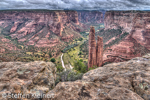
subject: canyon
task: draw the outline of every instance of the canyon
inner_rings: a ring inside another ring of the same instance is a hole
[[[109,11],[105,13],[105,18],[104,22],[105,26],[105,30],[117,29],[121,29],[122,32],[121,35],[125,33],[125,32],[130,34],[127,35],[118,43],[106,48],[104,51],[104,58],[103,56],[104,62],[116,62],[125,61],[131,59],[135,57],[141,56],[149,52],[150,52],[150,40],[149,42],[150,36],[150,31],[149,33],[150,28],[149,25],[150,25],[149,21],[150,17],[150,12],[138,11]],[[112,42],[116,38],[119,36],[115,36],[108,42]]]
[[[0,20],[0,28],[1,26],[3,30],[2,31],[3,34],[11,36],[12,39],[16,39],[20,42],[24,43],[26,45],[34,45],[38,47],[52,47],[56,45],[61,44],[61,40],[66,41],[71,40],[69,39],[78,38],[82,36],[78,33],[76,33],[81,31],[82,30],[74,25],[79,25],[78,18],[78,13],[75,11],[1,11]],[[74,31],[78,31],[73,33],[67,31],[66,27],[68,27]],[[70,23],[73,22],[73,24]]]
[[[103,14],[100,12],[80,11],[62,10],[58,11],[42,10],[23,10],[15,11],[11,10],[9,11],[0,11],[0,27],[2,34],[11,36],[12,39],[16,39],[20,42],[24,43],[26,45],[34,45],[38,47],[51,47],[60,44],[64,41],[68,41],[76,38],[80,38],[81,36],[79,33],[86,30],[84,27],[87,27],[80,22],[89,23],[90,23],[92,18],[93,19],[98,22],[94,22],[96,23],[102,23],[103,21],[103,17],[102,19]]]
[[[149,25],[150,13],[142,11],[107,11],[105,14],[105,19],[103,13],[96,11],[78,11],[64,10],[60,11],[40,10],[9,10],[4,11],[0,11],[0,31],[1,35],[0,46],[1,46],[0,51],[1,54],[11,52],[17,51],[21,52],[21,49],[13,42],[18,42],[22,47],[27,47],[31,45],[37,48],[47,48],[44,50],[56,51],[51,54],[56,55],[70,42],[76,39],[83,37],[80,33],[89,31],[90,24],[94,23],[95,24],[104,23],[105,27],[104,31],[111,30],[115,30],[120,29],[122,33],[115,35],[106,41],[105,36],[104,37],[100,35],[100,37],[103,37],[104,46],[112,43],[126,33],[129,33],[118,41],[119,42],[110,46],[104,47],[103,58],[101,58],[94,56],[94,59],[103,59],[103,63],[108,62],[115,62],[126,61],[135,57],[143,55],[150,52],[150,45],[149,38],[150,40],[149,31]],[[99,66],[102,64],[98,65],[95,63],[99,61],[94,61],[94,65]],[[96,31],[96,35],[97,33],[99,31]],[[95,47],[95,44],[92,45]],[[113,35],[114,33],[110,33]],[[93,51],[97,51],[96,49]],[[102,54],[97,54],[100,55]]]
[[[0,86],[0,99],[5,99],[1,97],[10,93],[17,94],[17,93],[42,95],[45,94],[54,96],[51,98],[37,98],[41,100],[130,100],[150,100],[150,54],[145,54],[150,52],[150,36],[149,32],[150,28],[150,12],[128,11],[108,11],[105,15],[105,20],[102,19],[102,13],[98,12],[72,11],[51,11],[47,10],[43,11],[30,10],[24,11],[0,11],[0,62]],[[45,50],[57,52],[61,53],[63,51],[57,51],[57,48],[61,50],[71,42],[75,42],[79,44],[70,48],[58,57],[57,62],[43,61],[35,61],[28,56],[34,54],[33,58],[40,58],[43,56],[44,60],[48,56],[50,59],[53,55],[49,52],[45,52]],[[80,61],[79,65],[86,68],[88,66],[89,71],[82,73],[72,67],[70,62],[74,56]],[[88,29],[92,22],[95,24],[104,22],[106,28],[98,29],[98,30],[93,26]],[[89,55],[87,66],[83,66],[87,59],[84,57],[83,52],[80,52],[82,46],[89,50],[88,51],[85,55]],[[8,60],[1,55],[5,54],[9,59],[9,55],[15,56],[15,53],[18,54],[14,61]],[[71,80],[67,82],[63,79],[58,82],[57,78],[58,72],[61,78],[64,77],[68,81],[68,75]],[[22,59],[29,59],[28,62],[20,62],[19,57]],[[86,34],[89,30],[89,36],[83,37],[80,33]],[[37,100],[30,98],[17,98],[24,100]],[[34,52],[38,48],[44,49],[39,52]],[[71,52],[71,57],[69,54],[68,50],[76,52]],[[68,68],[70,64],[71,73],[70,74]],[[22,58],[22,54],[27,56],[26,58]],[[65,66],[67,60],[69,65]],[[56,66],[58,62],[61,66]],[[70,57],[66,57],[66,53]],[[85,46],[86,41],[88,45]],[[80,59],[80,57],[84,58],[86,59]],[[24,52],[23,50],[27,51],[29,52]],[[81,40],[76,40],[81,38]]]
[[[4,55],[0,58],[0,60],[5,61],[11,61],[18,60],[17,58],[18,56],[22,57],[27,56],[25,52],[32,52],[27,49],[32,46],[34,46],[31,48],[34,48],[35,52],[39,54],[40,50],[42,52],[47,52],[47,56],[49,51],[50,52],[52,56],[57,56],[64,48],[70,44],[76,39],[82,38],[83,36],[79,33],[83,32],[88,31],[91,23],[96,24],[103,23],[103,15],[101,12],[97,11],[83,11],[63,10],[1,10],[0,13],[0,38],[2,38],[2,40],[0,40],[0,53]],[[11,57],[13,56],[8,56],[8,53],[15,54],[13,53],[17,54],[15,58]],[[9,58],[13,58],[14,59],[9,59]],[[42,49],[45,48],[44,50]]]

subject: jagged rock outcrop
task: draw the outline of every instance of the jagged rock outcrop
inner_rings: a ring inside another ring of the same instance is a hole
[[[4,100],[6,98],[2,98],[2,94],[7,93],[15,94],[20,93],[27,95],[28,94],[35,94],[36,92],[37,96],[39,94],[46,93],[50,90],[54,88],[55,84],[56,74],[56,68],[54,64],[50,62],[38,61],[34,61],[36,62],[30,62],[26,63],[22,62],[1,62],[0,65],[0,100]],[[7,100],[8,100],[7,96],[6,99]],[[26,98],[23,99],[26,100]]]
[[[150,24],[149,22],[150,16],[150,12],[140,11],[109,11],[105,13],[105,20],[104,22],[105,26],[105,30],[110,29],[120,29],[118,28],[122,27],[122,34],[126,32],[129,33],[129,34],[118,43],[108,48],[104,51],[104,58],[102,59],[106,60],[103,62],[116,62],[125,61],[131,59],[135,57],[141,56],[145,54],[150,52],[150,40],[149,42],[150,36],[150,31],[149,33],[150,26],[149,28]],[[114,38],[116,38],[115,36]]]
[[[95,34],[95,30],[93,26],[91,28],[90,26],[89,40],[89,51],[88,64],[88,68],[96,66],[100,67],[102,64],[103,51],[102,53],[103,50],[103,40],[100,36],[99,38],[98,36],[97,43],[96,45]]]
[[[58,83],[56,87],[52,90],[47,93],[50,94],[54,94],[54,98],[50,99],[53,100],[57,100],[61,99],[66,100],[77,100],[75,99],[82,100],[130,100],[149,100],[150,98],[150,54],[148,54],[142,57],[133,58],[133,59],[126,62],[124,62],[108,64],[102,67],[97,68],[88,72],[84,74],[82,80],[80,80],[73,82],[64,82]],[[44,99],[47,100],[49,99]]]

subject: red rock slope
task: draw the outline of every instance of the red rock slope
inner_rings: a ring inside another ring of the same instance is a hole
[[[128,60],[134,57],[141,56],[148,52],[150,52],[150,16],[150,12],[129,11],[128,11],[108,11],[110,12],[106,12],[105,16],[105,20],[104,22],[105,26],[105,30],[110,29],[117,29],[120,27],[122,27],[122,35],[124,32],[128,32],[129,34],[119,42],[119,43],[112,46],[108,48],[104,51],[104,62],[116,62]]]
[[[34,45],[37,47],[52,47],[62,43],[65,41],[67,41],[72,40],[72,39],[81,37],[82,36],[78,33],[81,32],[83,29],[77,26],[79,25],[78,18],[78,13],[75,11],[49,11],[45,10],[43,11],[29,10],[27,11],[0,11],[0,27],[2,27],[2,34],[4,35],[11,36],[12,39],[16,39],[20,42],[24,43],[26,45]],[[68,28],[73,32],[68,32]]]

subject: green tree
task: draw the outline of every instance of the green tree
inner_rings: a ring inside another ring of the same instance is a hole
[[[55,58],[53,58],[49,61],[54,62],[56,61]]]
[[[82,54],[81,50],[78,55],[82,55]]]
[[[84,39],[82,38],[77,39],[80,41],[81,41]]]
[[[84,63],[79,60],[78,59],[75,63],[74,61],[74,69],[82,73],[85,73],[87,68]]]
[[[83,62],[83,59],[80,59],[81,62]]]

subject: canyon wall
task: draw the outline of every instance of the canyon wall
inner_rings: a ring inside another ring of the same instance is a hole
[[[105,49],[104,54],[104,62],[118,62],[128,60],[135,57],[144,55],[145,54],[149,52],[150,52],[150,30],[150,12],[138,11],[108,11],[110,12],[106,12],[105,16],[105,20],[104,22],[105,26],[105,30],[112,29],[120,29],[122,30],[122,34],[126,33],[124,32],[130,33],[118,43],[112,46]],[[114,38],[116,38],[115,36]]]
[[[104,22],[103,13],[98,11],[86,11],[82,10],[84,11],[80,10],[82,11],[76,11],[78,12],[78,16],[79,22],[86,23],[91,23],[89,24],[94,23],[103,23]]]
[[[138,11],[108,11],[110,12],[106,12],[105,16],[105,20],[104,22],[105,26],[105,30],[110,29],[122,29],[122,34],[126,32],[129,33],[126,37],[122,39],[119,43],[105,49],[104,54],[104,62],[116,62],[125,61],[138,56],[141,56],[149,52],[150,52],[150,40],[149,42],[150,36],[150,31],[149,33],[150,28],[150,24],[149,19],[150,21],[150,12]],[[116,38],[115,36],[114,38]]]
[[[89,40],[89,53],[88,64],[88,68],[98,66],[99,68],[102,64],[103,51],[102,53],[103,50],[103,44],[102,40],[104,40],[100,37],[98,37],[97,43],[96,45],[95,34],[95,30],[93,26],[91,28],[90,26]]]
[[[132,23],[134,18],[137,13],[132,11],[109,11],[105,13],[104,23],[105,27],[105,29],[114,29],[112,28],[117,29],[118,27],[122,27],[126,30],[124,31],[130,32],[132,29],[133,23]]]
[[[150,31],[149,33],[150,27],[150,12],[134,11],[109,11],[111,12],[106,12],[105,17],[105,22],[104,20],[105,28],[106,29],[111,29],[121,27],[123,28],[123,31],[131,33],[131,36],[139,43],[143,46],[147,46],[145,47],[150,50],[149,46],[147,45],[150,45],[149,41],[148,41],[150,37]]]
[[[68,41],[73,39],[74,38],[78,38],[82,36],[78,33],[83,30],[79,27],[76,26],[79,25],[78,18],[78,13],[75,11],[60,11],[38,10],[40,11],[32,10],[19,10],[17,11],[0,11],[0,27],[2,30],[2,34],[4,35],[11,36],[12,39],[16,39],[20,42],[22,42],[26,45],[34,45],[38,47],[51,47],[61,44],[61,40],[64,41]],[[74,33],[70,32],[68,32],[66,28],[68,28],[68,26],[70,30],[74,31]]]

